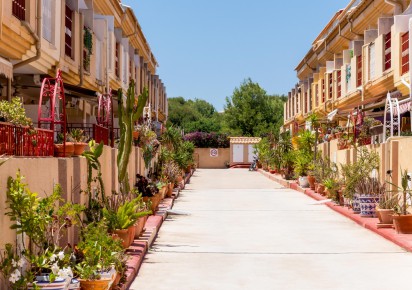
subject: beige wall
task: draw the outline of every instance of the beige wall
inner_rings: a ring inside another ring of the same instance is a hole
[[[13,243],[16,236],[14,230],[9,230],[10,222],[8,217],[3,214],[6,212],[6,202],[7,180],[9,176],[15,178],[17,170],[20,169],[21,173],[25,178],[24,181],[32,192],[36,192],[41,196],[51,195],[54,185],[58,183],[62,186],[64,199],[77,203],[86,204],[87,196],[80,191],[86,189],[87,183],[87,162],[84,157],[62,158],[51,158],[11,158],[4,164],[0,168],[0,230],[2,237],[0,240],[0,250],[7,243]],[[105,145],[103,153],[99,160],[102,166],[102,175],[106,193],[109,194],[114,190],[118,191],[117,171],[116,160],[118,150]],[[135,176],[138,172],[143,173],[144,167],[144,163],[141,156],[141,150],[137,147],[133,147],[129,165],[129,175],[130,185],[133,186],[135,182]],[[76,239],[75,233],[71,231],[68,238],[71,243]]]
[[[230,158],[230,149],[228,148],[219,148],[218,151],[218,156],[216,157],[210,157],[210,148],[196,148],[194,152],[194,158],[198,168],[225,168],[225,162],[229,162]]]
[[[401,184],[401,170],[407,170],[412,173],[412,160],[410,157],[410,148],[412,148],[412,137],[395,137],[397,138],[392,138],[386,143],[371,145],[367,145],[368,150],[374,150],[379,154],[381,162],[378,174],[381,181],[388,180],[387,171],[392,169],[392,182],[399,185]],[[355,149],[337,150],[337,140],[335,139],[328,143],[323,143],[318,145],[318,149],[322,151],[323,156],[329,156],[330,160],[337,163],[338,165],[356,161],[356,153]]]

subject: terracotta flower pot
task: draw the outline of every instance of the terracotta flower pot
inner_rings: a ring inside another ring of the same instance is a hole
[[[125,249],[129,247],[129,230],[127,229],[117,229],[112,232],[116,235],[117,235],[117,239],[118,238],[122,241],[122,245]]]
[[[78,156],[82,155],[85,150],[85,149],[88,144],[86,143],[74,143],[74,154],[72,155],[77,156]]]
[[[109,279],[93,280],[87,280],[79,279],[81,287],[82,290],[107,290],[111,281],[113,280]]]
[[[132,226],[127,229],[128,231],[129,237],[128,242],[128,246],[126,247],[130,247],[133,243],[135,236],[136,226],[134,225]]]
[[[167,188],[166,197],[171,198],[173,194],[174,183],[169,183]]]
[[[324,185],[320,183],[318,186],[318,191],[317,192],[322,195],[326,194],[324,193],[325,191],[325,186]]]
[[[399,215],[394,215],[393,218],[393,220],[396,232],[399,234],[412,234],[412,215],[403,215],[397,216]]]
[[[54,153],[55,157],[69,157],[73,156],[74,152],[74,143],[70,142],[66,142],[65,145],[66,143],[65,155],[64,152],[64,148],[63,144],[54,144]]]
[[[116,287],[119,283],[121,278],[121,274],[119,273],[117,273],[115,278],[110,289],[112,290],[117,289]]]
[[[144,196],[143,201],[148,202],[150,199],[151,203],[151,208],[152,214],[153,216],[156,212],[158,208],[158,206],[161,200],[161,196],[158,192],[158,194],[156,194],[152,197],[145,197]]]
[[[138,239],[142,233],[143,233],[145,224],[147,219],[147,216],[143,216],[145,217],[140,217],[137,222],[135,226],[135,231],[134,238]]]
[[[377,215],[379,219],[380,223],[385,224],[393,224],[393,215],[394,211],[391,209],[381,209],[377,207],[376,210]]]
[[[309,185],[311,190],[314,190],[315,188],[315,183],[316,179],[313,175],[309,175],[308,178]]]

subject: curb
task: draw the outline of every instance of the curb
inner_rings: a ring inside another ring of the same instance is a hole
[[[353,211],[348,208],[338,205],[332,202],[327,202],[324,204],[336,212],[350,219],[355,222],[359,225],[377,234],[399,246],[409,252],[412,252],[412,235],[402,234],[397,234],[394,229],[388,228],[376,228],[379,220],[376,218],[366,218],[362,217],[358,214],[353,213]],[[316,201],[326,200],[326,198],[310,189],[306,189],[302,188],[294,181],[289,181],[285,180],[279,175],[274,175],[260,169],[258,171],[263,175],[268,178],[280,184],[286,188],[289,188],[300,192],[305,194],[313,199],[318,200]]]
[[[135,279],[144,260],[144,258],[149,249],[153,244],[162,225],[164,220],[167,218],[167,210],[172,209],[175,199],[177,199],[181,190],[179,186],[178,188],[174,189],[172,197],[163,199],[159,205],[158,209],[154,215],[149,216],[145,224],[145,230],[143,234],[138,238],[140,239],[135,239],[130,247],[126,249],[126,253],[129,257],[127,264],[126,278],[126,282],[122,286],[117,289],[122,290],[130,289],[129,288]],[[185,179],[185,183],[189,183],[190,178],[193,174],[193,170],[191,173],[187,175]]]

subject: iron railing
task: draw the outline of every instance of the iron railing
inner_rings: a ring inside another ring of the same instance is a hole
[[[24,126],[18,126],[8,123],[0,122],[0,155],[4,154],[10,156],[26,156],[30,157],[53,156],[54,148],[53,143],[53,132],[50,130],[35,128],[31,128]]]

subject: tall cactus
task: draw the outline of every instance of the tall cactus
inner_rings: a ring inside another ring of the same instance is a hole
[[[129,192],[129,184],[127,170],[128,165],[133,143],[133,134],[134,124],[141,116],[148,97],[148,91],[146,87],[136,101],[135,96],[135,84],[132,80],[125,96],[124,97],[121,88],[118,92],[118,108],[120,131],[120,140],[118,148],[117,164],[118,168],[118,178],[121,193],[126,194]]]

